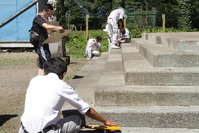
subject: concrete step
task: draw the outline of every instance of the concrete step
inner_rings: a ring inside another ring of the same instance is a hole
[[[154,128],[138,127],[133,127],[135,128],[131,127],[121,127],[121,129],[122,133],[198,133],[199,131],[199,129],[195,129],[179,128]]]
[[[114,121],[117,121],[120,125],[122,127],[140,127],[161,128],[180,128],[197,129],[199,126],[199,122],[198,124],[199,118],[198,119],[199,112],[199,107],[197,106],[184,107],[182,106],[144,106],[140,107],[136,106],[128,106],[113,107],[109,106],[99,107],[95,106],[95,109],[103,116]],[[96,124],[101,124],[96,121],[92,119],[88,118],[86,118],[86,122],[87,124],[91,124],[95,123]]]
[[[149,62],[153,67],[199,67],[199,52],[180,52],[176,50],[166,47],[162,45],[159,45],[153,42],[145,40],[141,38],[136,38],[132,39],[132,42],[138,50]]]
[[[198,86],[199,84],[199,67],[154,67],[147,62],[144,57],[137,51],[135,47],[129,43],[124,44],[126,45],[122,45],[123,66],[124,70],[125,82],[126,85],[139,85],[160,86]]]
[[[179,51],[199,51],[199,47],[198,46],[199,44],[199,40],[198,35],[199,37],[199,32],[177,32],[175,33],[143,33],[142,36],[143,39],[151,41],[156,43],[159,44],[166,46]]]
[[[83,68],[76,74],[74,78],[69,81],[68,83],[78,94],[81,98],[91,106],[94,106],[94,92],[97,87],[96,88],[99,79],[101,75],[101,72],[104,68],[104,66],[109,55],[109,53],[108,52],[104,52],[99,56],[101,57],[94,57],[91,61],[87,62]],[[66,101],[65,104],[63,108],[63,110],[73,109],[75,108],[68,103]]]
[[[95,62],[89,62],[76,75],[84,77],[75,84],[75,89],[82,99],[90,104],[101,114],[105,117],[111,120],[116,121],[120,124],[122,133],[130,133],[134,132],[139,133],[145,133],[150,132],[157,133],[161,132],[170,133],[176,132],[187,133],[197,132],[199,127],[198,123],[199,107],[197,106],[188,106],[188,102],[185,101],[188,99],[191,101],[191,89],[181,88],[174,87],[169,89],[177,93],[172,96],[168,94],[169,90],[165,89],[162,90],[162,95],[160,90],[162,86],[159,88],[154,88],[154,85],[150,88],[142,86],[137,86],[138,88],[133,90],[140,96],[136,97],[143,99],[142,103],[145,100],[146,103],[139,106],[139,100],[136,101],[135,94],[133,95],[130,93],[131,89],[127,90],[119,87],[131,88],[136,86],[126,86],[124,83],[124,79],[123,68],[125,65],[129,66],[142,68],[149,67],[153,68],[141,55],[130,56],[127,52],[122,54],[121,49],[113,49],[110,54],[100,56]],[[101,100],[106,101],[107,106],[97,106],[96,96],[98,91],[103,91],[103,94],[106,94],[106,98],[102,98]],[[127,106],[124,104],[121,106],[112,106],[108,105],[111,101],[111,99],[115,103],[125,103],[128,99],[132,99],[138,104],[130,104],[136,106]],[[175,104],[182,103],[182,106],[153,106],[164,103],[166,97],[171,99],[171,102],[175,101]],[[86,124],[103,124],[96,121],[86,117]],[[196,103],[198,96],[193,94],[198,91],[193,89],[192,90],[192,102],[195,101]],[[140,59],[138,62],[131,60],[122,64],[122,59],[130,58],[135,59]],[[147,92],[151,91],[151,94],[147,95],[144,95],[144,91],[140,92],[142,87]],[[180,97],[180,93],[185,93],[183,92],[187,92],[188,97],[183,94],[181,99],[176,99]],[[67,105],[62,110],[70,109],[74,108]],[[155,102],[152,91],[157,99],[158,99],[155,104]],[[147,104],[146,100],[150,100],[148,103],[149,106],[143,106]],[[131,53],[131,55],[139,51],[135,51]],[[126,92],[124,96],[122,93],[123,91]],[[122,57],[121,54],[127,55]],[[116,94],[121,91],[121,94]],[[99,60],[102,63],[98,63]],[[130,48],[129,52],[132,50]],[[97,82],[97,77],[99,78]],[[78,81],[75,79],[71,79],[74,80]],[[168,95],[168,97],[166,96],[163,95]],[[96,72],[98,69],[98,73]],[[109,92],[109,96],[107,95]],[[143,95],[141,96],[141,92]]]
[[[195,129],[179,128],[155,128],[139,127],[121,127],[121,132],[121,133],[198,133],[199,131],[199,129]],[[105,133],[103,130],[97,130],[99,131],[92,130],[88,130],[90,131],[86,130],[86,132],[84,128],[83,130],[78,132],[79,133]],[[106,131],[106,133],[116,133],[120,133],[120,132],[114,131]]]
[[[110,85],[112,86],[98,86],[98,88],[95,92],[95,106],[180,106],[199,106],[199,87],[197,86],[116,86]]]

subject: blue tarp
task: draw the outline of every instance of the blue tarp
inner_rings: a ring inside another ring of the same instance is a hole
[[[21,13],[17,16],[0,27],[0,41],[29,41],[29,34],[28,30],[31,28],[33,19],[36,15],[36,4],[35,4],[29,8]],[[34,1],[35,0],[1,0],[0,3],[0,10],[1,8],[0,17],[0,23],[4,22],[6,20],[21,10]]]

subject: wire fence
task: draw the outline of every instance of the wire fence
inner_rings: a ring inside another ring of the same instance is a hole
[[[160,27],[162,26],[163,16],[163,14],[157,13],[157,11],[155,7],[153,7],[150,9],[146,6],[142,6],[136,7],[138,6],[133,6],[125,9],[126,11],[127,17],[128,15],[127,22],[127,26],[133,27],[131,26],[137,26],[141,29],[144,29],[148,27],[149,26],[152,28],[156,27]],[[179,22],[180,24],[179,20],[184,17],[189,18],[190,18],[191,28],[195,28],[199,29],[199,24],[198,26],[199,18],[199,13],[182,14],[176,13],[167,13],[165,14],[166,23],[166,27],[169,28],[173,27],[174,28],[178,28]]]

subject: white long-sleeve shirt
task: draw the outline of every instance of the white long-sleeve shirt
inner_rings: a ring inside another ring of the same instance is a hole
[[[114,10],[113,10],[108,17],[108,19],[114,19],[118,21],[119,19],[123,19],[125,15],[125,12],[123,8],[119,8]]]
[[[86,47],[86,50],[91,47],[91,44],[92,46],[92,50],[102,49],[101,48],[101,44],[99,42],[93,45],[92,44],[95,42],[96,42],[96,39],[89,39]]]
[[[49,73],[48,75],[44,76],[37,76],[31,80],[29,86],[27,90],[25,102],[25,107],[24,112],[21,118],[21,121],[26,130],[30,133],[36,133],[40,131],[44,128],[52,124],[56,124],[57,122],[60,118],[61,109],[65,101],[69,102],[72,106],[76,107],[79,112],[83,114],[87,112],[90,107],[88,104],[83,101],[73,89],[73,88],[66,83],[62,80],[61,81],[57,75],[53,73]]]

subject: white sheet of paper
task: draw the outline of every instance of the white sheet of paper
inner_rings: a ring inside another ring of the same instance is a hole
[[[57,31],[51,34],[52,35],[41,44],[43,44],[52,43],[60,41],[63,37],[70,33],[72,30],[65,30],[65,32],[61,33],[59,32],[61,31]]]

